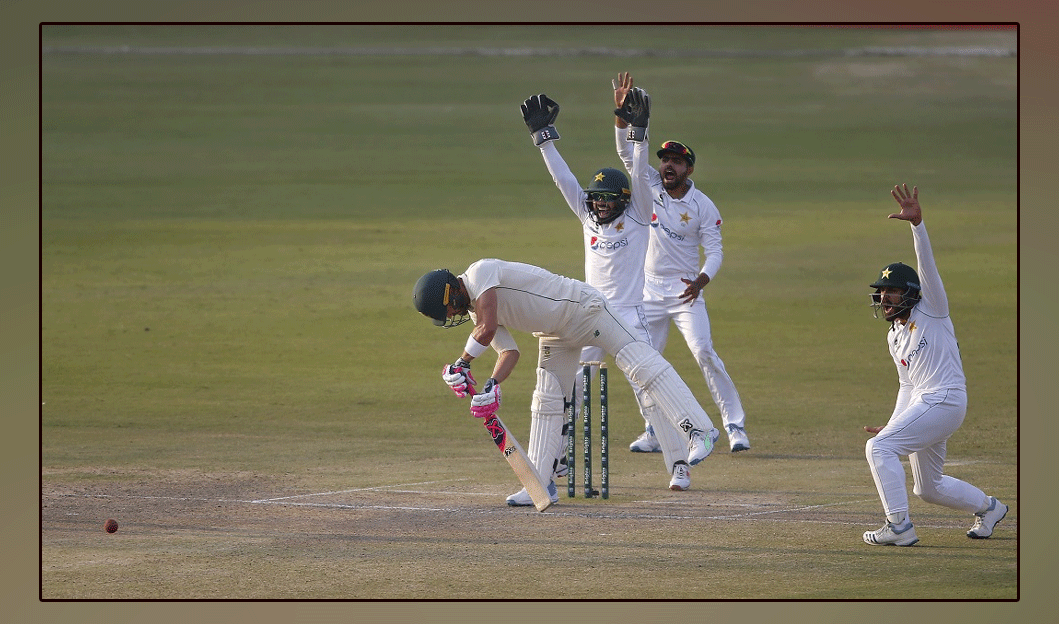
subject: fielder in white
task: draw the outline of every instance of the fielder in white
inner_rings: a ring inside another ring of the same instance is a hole
[[[732,452],[747,451],[751,446],[745,430],[745,415],[739,394],[721,359],[714,349],[709,318],[702,290],[717,274],[723,259],[720,213],[711,199],[697,188],[689,177],[693,172],[696,159],[694,152],[682,143],[667,140],[656,154],[660,160],[657,170],[634,161],[633,142],[629,140],[628,123],[620,116],[615,116],[617,152],[632,177],[634,194],[639,182],[647,183],[653,202],[651,232],[645,267],[644,309],[652,344],[661,352],[666,348],[671,321],[678,327],[702,372],[712,397],[720,412]],[[636,453],[658,451],[657,434],[648,421],[645,431],[629,448]],[[620,106],[632,89],[632,77],[623,72],[613,84],[615,103]],[[704,250],[705,262],[699,267],[700,247]]]
[[[543,93],[529,98],[521,106],[524,119],[536,145],[540,150],[548,171],[569,207],[582,224],[585,258],[585,281],[605,295],[611,309],[635,330],[638,339],[650,343],[643,306],[644,266],[648,247],[652,209],[649,190],[641,185],[639,192],[631,190],[627,176],[615,168],[602,168],[595,172],[584,190],[558,151],[555,141],[560,138],[553,126],[560,106]],[[690,471],[684,457],[685,437],[663,417],[652,416],[658,409],[630,380],[642,416],[658,432],[670,490],[681,491],[690,488]],[[627,97],[619,111],[637,131],[636,136],[645,136],[650,107],[648,94],[637,89]],[[603,348],[591,346],[582,350],[581,362],[603,361]],[[510,505],[527,505],[533,503],[523,489],[507,499]],[[647,161],[646,143],[633,141],[634,159]],[[556,477],[567,476],[566,457],[564,453],[557,465]],[[574,382],[572,399],[575,405],[580,405],[581,385]],[[567,429],[564,425],[562,450],[566,448]]]
[[[1006,505],[972,485],[943,473],[947,440],[963,423],[967,405],[966,381],[945,291],[935,263],[915,186],[910,194],[905,184],[890,191],[902,210],[888,217],[910,222],[919,272],[902,263],[893,263],[883,268],[877,280],[869,286],[877,289],[870,295],[877,318],[880,310],[891,325],[887,335],[887,343],[898,372],[899,390],[894,411],[885,427],[865,426],[866,431],[875,434],[866,444],[866,455],[886,516],[887,523],[875,531],[866,531],[862,537],[867,544],[911,546],[919,541],[908,513],[909,505],[901,456],[907,456],[914,480],[914,493],[924,501],[975,514],[974,524],[967,532],[968,537],[976,539],[988,538],[1009,509]]]
[[[429,272],[419,279],[412,294],[416,310],[433,320],[434,324],[448,329],[470,320],[476,324],[455,364],[444,365],[442,378],[458,396],[464,396],[475,383],[470,371],[471,363],[490,346],[499,354],[488,382],[471,399],[471,414],[486,418],[496,412],[501,402],[501,383],[508,378],[518,361],[520,353],[510,330],[532,333],[539,339],[536,384],[530,408],[531,418],[527,455],[541,475],[553,475],[560,452],[561,430],[566,421],[565,404],[571,395],[583,346],[596,346],[614,357],[615,364],[659,409],[659,413],[682,432],[686,448],[685,461],[693,466],[711,454],[718,431],[673,367],[616,314],[599,291],[584,282],[554,274],[533,265],[487,258],[474,263],[459,277],[444,269]],[[559,499],[553,480],[548,487],[553,503]]]

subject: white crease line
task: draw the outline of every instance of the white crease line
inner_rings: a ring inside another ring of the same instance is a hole
[[[406,487],[416,485],[423,485],[450,482],[465,481],[469,479],[464,478],[462,479],[454,479],[439,481],[431,481],[407,483],[363,488],[357,488],[338,491],[334,491],[296,495],[291,496],[259,499],[250,502],[268,502],[318,496],[326,496],[330,495],[364,491],[372,491],[389,490],[396,487]]]
[[[747,519],[751,517],[863,503],[873,503],[875,498],[829,504],[801,506],[769,511],[730,515],[655,514],[634,512],[624,513],[618,507],[610,513],[603,509],[596,510],[588,506],[576,508],[554,508],[534,515],[558,517],[574,517],[619,520],[641,519],[656,520],[713,520],[722,521]],[[486,515],[516,515],[529,510],[528,508],[517,510],[499,506],[483,509],[407,506],[346,504],[340,503],[304,503],[274,500],[217,499],[196,497],[136,496],[124,496],[123,498],[253,504],[258,504],[357,510],[367,510],[456,513]],[[848,526],[864,526],[858,522],[818,519],[812,520],[801,518],[784,520],[791,522]],[[923,528],[942,529],[960,528],[960,524],[955,521],[949,524],[917,524]],[[116,498],[109,494],[66,494],[59,497],[73,496],[85,498]],[[1006,527],[1017,530],[1018,523],[1012,520]],[[476,495],[491,496],[496,494],[475,492]],[[669,501],[657,501],[656,504],[665,504]],[[651,501],[636,501],[643,504]],[[467,495],[461,491],[460,496]]]

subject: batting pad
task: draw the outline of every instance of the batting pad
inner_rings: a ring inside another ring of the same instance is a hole
[[[674,464],[678,461],[686,461],[688,454],[688,440],[687,435],[673,425],[658,406],[652,403],[649,407],[645,406],[646,410],[662,452],[667,471],[672,474]],[[650,400],[645,398],[645,402]]]
[[[563,444],[563,427],[566,422],[565,402],[559,381],[554,374],[542,368],[537,368],[537,384],[533,394],[531,409],[531,421],[527,451],[528,457],[546,481],[551,479],[560,455],[565,456],[565,448]]]
[[[704,433],[714,428],[713,423],[671,364],[649,345],[643,342],[632,342],[621,349],[615,356],[615,363],[636,385],[641,387],[652,402],[658,405],[667,419],[683,433],[686,439],[694,428]],[[659,427],[655,424],[657,436]]]

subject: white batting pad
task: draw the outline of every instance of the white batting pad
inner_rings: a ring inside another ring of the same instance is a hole
[[[714,428],[712,421],[697,401],[688,387],[670,364],[647,343],[639,342],[632,342],[618,352],[615,356],[616,365],[659,406],[669,421],[683,432],[686,440],[692,429],[699,429],[705,433]],[[656,436],[659,429],[656,424]]]
[[[531,422],[527,452],[527,456],[547,482],[554,471],[555,463],[561,455],[565,455],[565,450],[562,446],[563,441],[562,428],[566,420],[564,399],[559,381],[551,372],[541,368],[537,368],[537,384],[533,394],[531,409]]]

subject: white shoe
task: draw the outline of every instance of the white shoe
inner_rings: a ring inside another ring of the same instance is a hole
[[[974,525],[968,530],[966,534],[969,538],[976,539],[984,539],[991,536],[996,525],[1005,517],[1008,510],[1008,506],[998,501],[995,497],[991,497],[991,506],[984,512],[975,514],[976,518]]]
[[[669,489],[673,491],[686,491],[690,486],[690,468],[687,463],[680,461],[675,463],[672,474],[672,478],[670,482]]]
[[[652,426],[648,426],[646,430],[635,440],[630,445],[630,451],[645,453],[661,452],[661,448]]]
[[[564,456],[557,464],[554,473],[554,478],[566,478],[569,473],[569,467],[566,462],[566,458]]]
[[[533,506],[534,504],[525,487],[518,492],[507,497],[506,501],[509,506]],[[559,498],[555,482],[551,481],[547,488],[550,499],[552,503],[557,503]]]
[[[750,449],[750,445],[749,440],[744,428],[734,425],[729,425],[727,428],[731,451],[732,453],[748,450]]]
[[[711,454],[713,450],[720,433],[716,428],[712,428],[705,436],[701,430],[693,430],[688,443],[689,452],[687,463],[692,466],[700,462]]]
[[[880,528],[874,531],[868,531],[863,534],[863,538],[866,543],[876,545],[886,545],[911,546],[919,541],[915,533],[913,525],[910,521],[906,521],[905,527],[897,527],[889,522]]]

